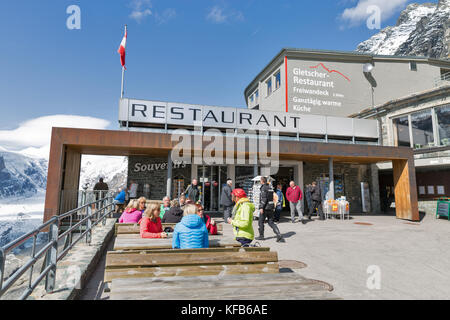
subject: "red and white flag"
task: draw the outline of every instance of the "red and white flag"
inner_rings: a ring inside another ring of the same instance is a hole
[[[125,30],[125,34],[120,45],[119,49],[118,50],[119,55],[120,53],[120,58],[122,67],[126,69],[125,64],[126,50],[127,34],[127,30]]]

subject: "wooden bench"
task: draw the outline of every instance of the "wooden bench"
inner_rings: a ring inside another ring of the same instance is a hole
[[[331,292],[334,287],[324,282],[305,278],[295,273],[281,273],[277,274],[259,274],[221,275],[186,277],[118,278],[112,280],[110,299],[115,300],[228,300],[302,300],[321,299],[334,300],[339,298]]]
[[[140,232],[140,227],[138,224],[134,224],[116,223],[115,226],[115,235],[128,234],[139,234]],[[168,227],[170,227],[174,229],[176,224],[174,223],[163,223],[162,226],[163,230]],[[218,223],[217,222],[217,228],[220,234],[223,230],[223,225]]]
[[[159,249],[172,249],[172,238],[156,239],[145,239],[141,238],[139,234],[123,234],[116,237],[113,249],[114,251],[121,250],[136,250]],[[214,235],[209,235],[209,247],[240,247],[241,244],[231,237],[226,236]]]
[[[106,258],[105,275],[104,282],[106,283],[118,278],[136,278],[157,277],[217,275],[267,273],[279,273],[278,256],[276,252],[269,251],[269,248],[210,248],[206,249],[168,250],[159,251],[151,250],[136,252],[108,252]]]

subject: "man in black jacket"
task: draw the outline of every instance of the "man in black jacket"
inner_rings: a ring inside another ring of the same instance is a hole
[[[320,188],[315,181],[312,184],[310,191],[312,204],[310,208],[310,212],[309,215],[311,216],[317,208],[320,218],[320,220],[325,220],[324,215],[322,210],[322,206],[321,202],[322,202],[321,192]]]
[[[226,186],[224,186],[221,192],[220,204],[224,207],[224,220],[227,224],[228,218],[231,218],[233,206],[232,195],[231,196],[232,190],[232,180],[228,177]]]
[[[192,182],[187,188],[185,192],[186,197],[190,200],[195,204],[199,202],[200,200],[200,192],[198,188],[198,180],[194,178],[192,181]]]
[[[259,229],[259,237],[256,238],[256,240],[264,240],[264,225],[266,218],[268,221],[268,223],[276,235],[277,239],[276,242],[285,242],[277,226],[273,221],[274,215],[274,210],[275,208],[273,200],[273,190],[267,182],[267,178],[262,176],[260,181],[262,185],[260,191],[260,196],[259,209],[260,211],[258,223]]]

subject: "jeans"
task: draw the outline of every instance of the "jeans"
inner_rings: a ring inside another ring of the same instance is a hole
[[[294,221],[295,219],[295,211],[297,211],[299,218],[299,220],[303,220],[302,206],[302,202],[300,201],[299,201],[296,203],[290,202],[290,206],[291,220]]]
[[[264,224],[266,219],[268,220],[268,224],[272,229],[277,236],[281,236],[281,234],[276,224],[275,224],[273,220],[274,216],[274,212],[271,210],[264,210],[264,213],[260,214],[258,221],[258,225],[259,233],[260,236],[264,237]]]
[[[275,221],[279,221],[281,216],[282,209],[281,207],[277,207],[275,210],[274,219]]]
[[[237,240],[236,241],[240,242],[243,248],[244,247],[249,247],[249,246],[252,241],[253,240],[249,239],[240,237],[235,239]]]
[[[224,209],[224,222],[227,223],[228,218],[230,218],[232,214],[233,206],[225,206]]]
[[[310,209],[310,215],[312,215],[316,209],[317,209],[319,217],[323,217],[323,214],[321,201],[312,200],[312,205]]]

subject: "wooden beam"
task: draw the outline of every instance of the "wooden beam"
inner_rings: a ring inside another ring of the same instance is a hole
[[[278,262],[278,257],[277,252],[246,252],[196,253],[163,253],[141,254],[134,253],[118,255],[107,255],[106,260],[106,268],[121,267],[143,267],[166,266],[200,265],[217,265],[228,264],[251,263],[257,263]]]
[[[392,160],[393,168],[395,202],[396,214],[397,218],[406,220],[419,221],[419,216],[417,192],[415,173],[414,160],[412,156],[410,159],[402,160]]]
[[[279,267],[278,263],[268,264],[261,264],[224,265],[206,265],[184,266],[151,267],[149,268],[135,268],[105,269],[105,273],[104,282],[111,282],[113,279],[126,278],[171,277],[176,276],[198,276],[219,275],[252,274],[274,274],[279,273]]]

